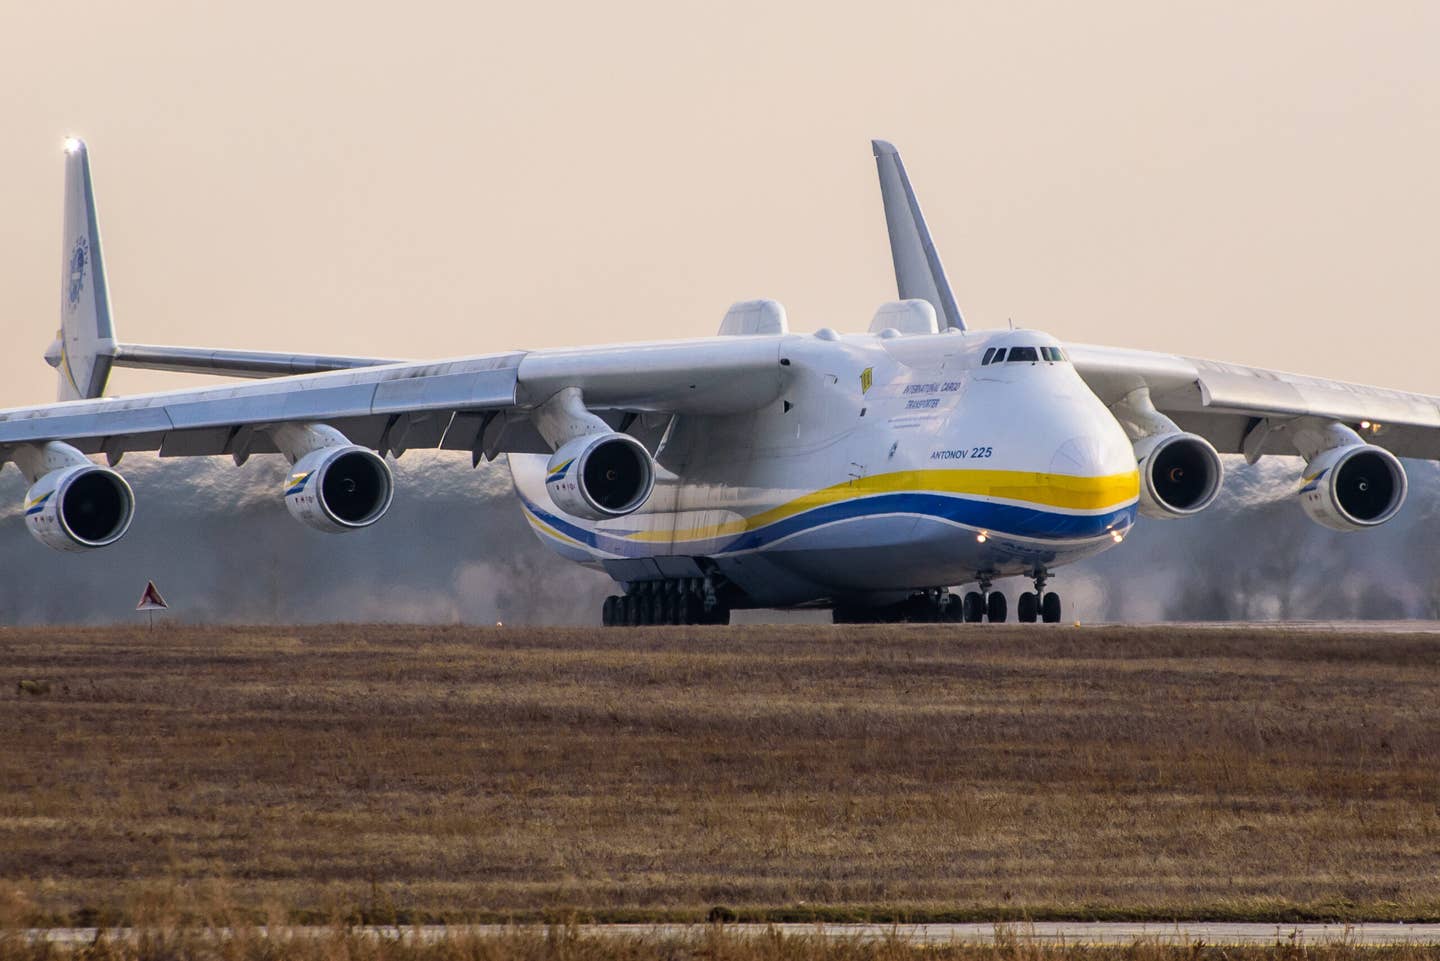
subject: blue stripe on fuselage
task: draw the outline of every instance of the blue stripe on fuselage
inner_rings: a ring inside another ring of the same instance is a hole
[[[847,520],[890,515],[917,515],[944,520],[995,535],[1063,542],[1089,540],[1117,530],[1123,531],[1133,524],[1138,508],[1133,504],[1100,514],[1066,514],[1048,510],[975,500],[964,497],[923,492],[904,492],[856,498],[823,506],[732,537],[679,542],[674,547],[684,547],[683,553],[712,555],[762,549],[778,540],[821,526]],[[638,542],[582,527],[542,509],[524,497],[524,503],[537,517],[574,539],[600,551],[631,557],[655,556],[666,543]]]

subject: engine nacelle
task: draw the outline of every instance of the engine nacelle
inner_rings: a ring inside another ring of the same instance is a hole
[[[345,532],[368,527],[380,519],[389,509],[394,493],[393,475],[386,461],[373,451],[353,444],[318,449],[296,461],[286,481],[285,503],[292,516],[308,526],[327,533]]]
[[[1379,446],[1360,444],[1323,451],[1308,463],[1300,498],[1307,515],[1315,522],[1337,531],[1355,531],[1375,527],[1393,518],[1403,504],[1408,491],[1408,479],[1403,467],[1394,455]]]
[[[1134,447],[1141,478],[1139,512],[1149,518],[1170,519],[1194,515],[1210,506],[1219,495],[1225,471],[1217,451],[1203,438],[1190,433],[1176,432],[1143,438],[1135,443]]]
[[[648,499],[653,489],[655,480],[653,461],[643,444],[627,434],[613,433],[583,435],[566,443],[553,454],[547,465],[546,489],[555,505],[572,516],[598,520],[626,515],[640,508]]]
[[[89,463],[81,463],[59,468],[41,476],[27,492],[24,505],[26,524],[32,535],[43,544],[57,550],[78,552],[107,546],[119,540],[128,530],[134,515],[134,494],[125,479],[113,470]]]

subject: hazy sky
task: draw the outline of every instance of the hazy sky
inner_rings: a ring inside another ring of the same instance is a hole
[[[58,320],[62,138],[75,133],[90,142],[116,321],[124,340],[411,357],[713,333],[731,300],[765,296],[784,302],[793,330],[864,329],[876,304],[895,296],[869,138],[890,138],[901,148],[965,312],[974,326],[1038,326],[1066,339],[1161,349],[1440,393],[1434,326],[1440,310],[1440,3],[814,3],[492,4],[469,2],[11,2],[0,26],[0,298],[7,348],[0,360],[0,406],[50,400],[55,380],[41,358]],[[177,377],[119,371],[111,393],[178,385]]]

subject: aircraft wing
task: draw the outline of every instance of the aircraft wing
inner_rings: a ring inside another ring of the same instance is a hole
[[[162,457],[230,454],[240,461],[251,454],[276,451],[263,428],[283,423],[321,423],[335,427],[357,444],[391,454],[421,448],[468,450],[477,458],[505,452],[550,452],[530,422],[529,411],[567,386],[581,389],[586,406],[619,425],[634,414],[723,414],[755,409],[773,401],[781,391],[780,338],[715,337],[685,341],[494,354],[440,362],[391,364],[128,397],[79,400],[0,411],[0,464],[19,445],[64,440],[86,453],[105,453],[113,463],[127,451],[158,451]]]
[[[1106,405],[1115,405],[1136,388],[1148,388],[1153,405],[1183,428],[1206,438],[1222,453],[1244,453],[1252,460],[1263,454],[1295,454],[1283,424],[1298,417],[1316,417],[1348,424],[1370,441],[1404,457],[1440,459],[1440,398],[1223,362],[1139,350],[1067,344],[1065,348],[1080,375]]]

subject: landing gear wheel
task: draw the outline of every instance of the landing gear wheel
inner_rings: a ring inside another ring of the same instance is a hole
[[[615,610],[617,598],[613,595],[607,597],[603,603],[602,610],[602,625],[606,627],[614,626],[616,621],[615,614]]]
[[[1062,613],[1061,600],[1058,594],[1052,593],[1045,593],[1041,603],[1041,610],[1042,620],[1046,623],[1060,623]]]
[[[947,595],[945,604],[942,613],[943,620],[951,622],[958,622],[963,620],[963,602],[961,597],[953,592]]]
[[[1037,619],[1039,604],[1037,596],[1034,592],[1026,591],[1020,595],[1017,605],[1017,620],[1022,623],[1034,623]]]
[[[977,623],[981,621],[984,613],[984,601],[982,595],[977,592],[970,592],[965,595],[963,603],[963,621],[971,623]]]
[[[986,616],[988,621],[992,623],[1005,623],[1007,615],[1007,601],[1005,595],[997,590],[989,593],[986,599]]]
[[[703,612],[701,599],[693,593],[686,593],[681,599],[680,609],[681,613],[680,620],[682,624],[690,625],[699,623]]]
[[[626,594],[623,599],[624,615],[623,623],[627,626],[638,626],[641,622],[640,598],[635,595]]]

